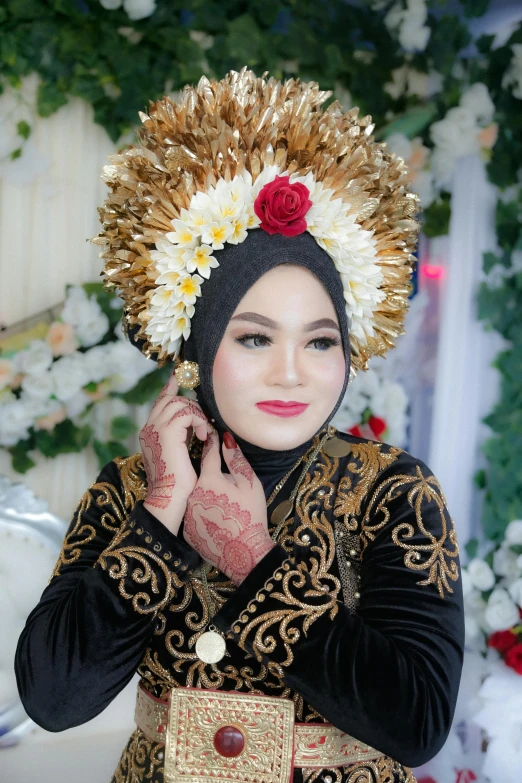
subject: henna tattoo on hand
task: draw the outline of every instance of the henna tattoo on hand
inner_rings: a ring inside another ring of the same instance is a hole
[[[247,479],[252,489],[253,485],[254,477],[254,472],[251,466],[239,448],[235,448],[235,452],[230,464],[231,473],[238,473]]]
[[[263,523],[252,521],[250,512],[240,507],[238,503],[230,501],[226,494],[218,495],[211,490],[207,491],[197,486],[189,497],[185,518],[185,536],[189,542],[206,559],[214,564],[236,584],[240,584],[255,566],[274,546]],[[213,517],[208,516],[209,511]]]
[[[193,402],[187,399],[183,408],[174,413],[167,423],[168,425],[177,418],[191,414],[202,420],[206,422],[207,420],[204,414],[199,407]],[[180,398],[172,398],[177,400]]]
[[[143,460],[146,473],[148,486],[146,502],[157,508],[166,509],[172,498],[172,494],[175,484],[175,474],[166,474],[166,465],[163,459],[159,435],[153,424],[145,426],[141,431],[139,439],[142,448]]]

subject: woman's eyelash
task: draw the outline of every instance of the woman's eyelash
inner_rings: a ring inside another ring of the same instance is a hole
[[[262,333],[248,333],[237,337],[235,340],[246,347],[260,347],[264,345],[269,345],[273,343],[273,338],[266,334]],[[308,344],[322,345],[321,351],[322,350],[335,346],[339,346],[341,343],[340,338],[335,338],[327,336],[322,337],[317,337],[311,340]],[[246,344],[252,340],[254,344],[249,346]]]

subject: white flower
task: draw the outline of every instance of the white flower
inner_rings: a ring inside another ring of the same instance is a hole
[[[516,625],[519,619],[519,614],[518,609],[506,590],[502,588],[496,588],[490,596],[485,613],[485,618],[491,631],[496,631],[507,630]]]
[[[64,356],[55,361],[50,371],[54,386],[54,394],[61,401],[66,402],[72,398],[81,388],[89,382],[89,379],[83,358],[80,354],[76,353],[68,356]]]
[[[522,545],[522,520],[512,520],[508,525],[505,532],[505,539],[509,544],[518,545]]]
[[[518,578],[510,585],[509,590],[510,595],[514,602],[520,607],[522,607],[522,578]]]
[[[21,387],[28,396],[40,400],[49,398],[54,393],[54,386],[51,374],[47,371],[46,371],[37,375],[33,374],[25,376],[22,381]]]
[[[223,249],[225,244],[233,231],[232,223],[227,220],[222,220],[220,221],[211,221],[202,228],[202,242],[210,246],[215,250]]]
[[[504,544],[493,554],[493,568],[496,574],[511,579],[516,579],[519,574],[519,570],[517,566],[517,555],[506,546]]]
[[[430,36],[430,28],[425,24],[428,14],[425,0],[406,0],[406,6],[404,9],[401,2],[394,4],[384,19],[385,24],[391,32],[397,33],[400,44],[407,51],[422,51],[425,49]]]
[[[13,360],[17,371],[25,374],[34,375],[41,375],[47,371],[53,362],[53,355],[50,345],[44,340],[32,340],[28,347],[14,356]]]
[[[151,16],[156,9],[156,0],[123,0],[123,7],[131,20],[136,21]]]
[[[66,401],[65,406],[68,418],[74,419],[80,416],[88,405],[92,402],[91,398],[82,390],[80,390],[73,396]]]
[[[0,404],[0,446],[9,447],[17,444],[19,440],[25,439],[30,435],[28,431],[33,422],[33,418],[30,412],[21,400],[16,400]]]
[[[205,32],[197,30],[190,30],[189,35],[192,40],[200,45],[200,46],[204,51],[212,47],[214,42],[214,36],[206,34]]]
[[[108,344],[109,350],[109,359],[111,370],[110,376],[106,376],[108,390],[124,393],[134,387],[141,377],[147,375],[156,368],[156,363],[151,359],[149,359],[128,342],[119,342]]]
[[[110,355],[110,344],[107,344],[99,346],[95,346],[91,348],[82,355],[86,377],[87,379],[86,383],[94,382],[98,383],[111,374]],[[123,341],[125,341],[125,337],[121,331]]]
[[[100,341],[109,329],[110,323],[108,318],[103,312],[95,297],[88,297],[84,289],[78,286],[74,286],[68,289],[67,296],[61,315],[62,321],[72,325],[78,339],[83,347],[90,347]]]
[[[448,151],[457,149],[456,155],[470,154],[478,149],[478,143],[476,139],[477,124],[473,113],[467,108],[461,106],[457,106],[450,109],[442,120],[436,122],[431,125],[430,134],[432,140],[435,145]]]
[[[460,101],[460,105],[472,114],[476,122],[482,125],[487,125],[492,121],[495,111],[495,106],[490,96],[487,86],[480,82],[476,82],[463,93]]]
[[[467,570],[472,583],[474,587],[481,591],[485,591],[491,589],[495,583],[495,576],[491,568],[485,561],[475,557],[467,566]]]
[[[171,222],[175,230],[166,234],[166,239],[170,242],[182,248],[188,249],[196,247],[199,232],[191,227],[184,221],[180,219],[173,219]]]
[[[511,62],[502,79],[502,87],[505,89],[511,87],[513,96],[518,99],[522,99],[522,44],[518,43],[511,45],[512,57]]]
[[[487,736],[487,747],[483,766],[481,772],[481,779],[505,783],[519,783],[522,766],[522,711],[520,707],[522,700],[522,677],[500,660],[490,663],[490,671],[479,692],[483,707],[473,718],[473,723],[482,728]]]
[[[443,119],[431,125],[430,134],[435,146],[431,160],[431,167],[434,175],[436,186],[441,187],[449,187],[456,161],[459,157],[475,153],[480,150],[479,131],[474,115],[470,110],[462,106],[458,106],[449,110]]]
[[[208,279],[210,276],[211,269],[220,265],[217,260],[212,254],[212,249],[209,245],[202,244],[196,248],[188,259],[186,265],[187,271],[191,273],[196,272],[200,273],[204,278]]]
[[[102,7],[107,10],[114,10],[118,9],[121,5],[122,4],[122,0],[99,0]]]

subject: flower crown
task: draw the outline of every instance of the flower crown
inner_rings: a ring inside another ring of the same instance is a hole
[[[140,114],[144,127],[137,130],[141,144],[112,157],[102,176],[113,190],[100,212],[103,230],[93,241],[104,247],[101,257],[105,258],[105,286],[123,296],[126,325],[139,326],[138,337],[144,341],[143,352],[163,363],[178,357],[183,340],[188,338],[198,297],[204,296],[204,282],[220,262],[213,252],[245,241],[249,230],[259,229],[294,237],[307,230],[331,257],[341,277],[350,325],[350,343],[354,369],[366,369],[369,356],[386,353],[402,330],[418,226],[413,217],[418,210],[417,196],[409,191],[403,160],[390,157],[384,145],[372,141],[370,117],[358,119],[356,109],[343,115],[337,102],[323,112],[319,107],[329,95],[312,83],[260,79],[245,69],[214,83],[202,78],[197,88],[186,87],[176,105],[168,97],[152,105],[148,115]]]

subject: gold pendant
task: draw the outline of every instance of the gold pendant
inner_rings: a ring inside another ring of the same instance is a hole
[[[334,457],[342,457],[346,456],[350,453],[351,449],[351,444],[339,438],[335,437],[326,442],[323,447],[323,451],[327,456]]]
[[[226,644],[224,638],[214,630],[208,630],[201,635],[197,640],[195,648],[198,657],[204,664],[214,664],[218,662],[225,656],[226,650]]]
[[[280,523],[286,519],[292,510],[293,506],[293,501],[286,499],[277,505],[273,511],[271,515],[271,522],[276,525],[280,524]]]

